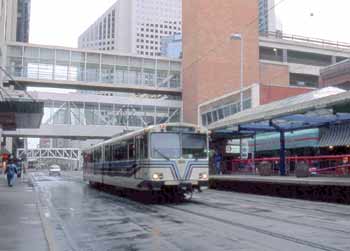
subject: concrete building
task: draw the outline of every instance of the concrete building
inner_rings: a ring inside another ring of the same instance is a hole
[[[17,26],[16,41],[21,42],[29,42],[29,32],[30,16],[31,0],[18,0],[17,15]]]
[[[321,70],[320,86],[324,87],[329,86],[335,86],[346,90],[350,90],[350,59],[346,59],[348,60],[345,60],[325,68]]]
[[[346,59],[350,51],[350,44],[278,33],[259,33],[259,27],[258,22],[252,24],[251,21],[259,15],[259,2],[255,0],[239,0],[224,4],[219,0],[204,0],[199,2],[193,1],[184,1],[183,12],[183,58],[182,63],[183,85],[184,118],[185,122],[200,123],[207,125],[240,111],[241,45],[243,41],[243,108],[245,109],[311,91],[319,87],[320,73],[323,68]],[[241,35],[241,40],[230,39],[235,32]]]
[[[161,38],[181,32],[181,28],[182,22],[181,18],[182,0],[119,0],[111,7],[93,24],[79,37],[78,44],[79,48],[84,48],[132,53],[141,55],[152,56],[160,55],[161,49]]]
[[[17,1],[9,0],[3,0],[1,1],[0,2],[0,26],[1,24],[0,33],[0,41],[14,41],[16,40],[17,18]]]
[[[0,43],[5,41],[9,41],[28,42],[29,34],[30,7],[31,0],[1,0],[0,3]]]
[[[6,64],[1,60],[7,60],[4,58],[6,42],[28,42],[29,38],[29,32],[30,10],[30,6],[31,0],[0,0],[0,64]],[[0,70],[0,86],[2,86],[3,77],[4,73]]]
[[[276,25],[276,15],[274,7],[275,3],[275,0],[259,0],[259,32],[262,33],[275,32],[277,28]]]
[[[29,30],[30,10],[30,6],[31,0],[0,0],[0,64],[3,65],[6,59],[4,55],[5,51],[6,42],[18,41],[19,42],[28,42],[29,38]],[[15,152],[18,147],[23,147],[23,139],[15,138],[5,138],[3,143],[2,134],[0,131],[0,140],[2,145],[6,145],[6,148],[12,152]],[[0,70],[0,86],[3,86],[4,73]],[[20,106],[20,104],[16,104],[13,101],[12,107]],[[8,109],[4,109],[8,115],[12,113]],[[2,119],[4,121],[7,119],[3,116]],[[27,125],[32,124],[27,121]],[[32,106],[29,103],[28,106]],[[4,125],[1,126],[4,128]],[[15,115],[11,115],[12,117]]]
[[[315,38],[284,34],[275,34],[264,36],[260,35],[259,42],[260,79],[261,84],[281,84],[296,87],[319,88],[320,73],[323,68],[344,60],[348,57],[350,49],[350,44],[338,42],[334,42]]]

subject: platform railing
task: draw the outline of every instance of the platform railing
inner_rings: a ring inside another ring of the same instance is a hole
[[[337,176],[350,177],[350,155],[328,155],[324,156],[292,156],[286,158],[286,171],[287,175],[291,176],[295,176],[295,170],[299,162],[300,163],[304,163],[309,167],[309,176]],[[251,159],[236,159],[225,162],[223,173],[225,174],[238,175],[236,174],[255,175],[259,175],[259,166],[263,163],[269,163],[271,167],[271,176],[279,176],[279,158],[275,157],[270,158],[257,158],[253,160]]]

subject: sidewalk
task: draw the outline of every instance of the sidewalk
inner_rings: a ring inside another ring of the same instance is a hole
[[[29,180],[25,177],[22,182],[21,178],[16,180],[14,187],[8,187],[7,182],[3,173],[0,177],[0,251],[27,251],[31,250],[36,251],[44,251],[48,250],[48,247],[43,228],[43,225],[41,220],[35,191],[31,186]]]

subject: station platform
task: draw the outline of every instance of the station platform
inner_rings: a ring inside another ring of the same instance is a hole
[[[4,175],[0,173],[0,250],[8,251],[43,250],[49,250],[39,210],[36,193],[31,183],[29,175],[24,177],[23,179],[17,179],[13,187],[8,187],[6,179]]]
[[[283,177],[279,176],[266,176],[244,175],[210,175],[209,185],[211,189],[225,190],[246,193],[274,196],[308,200],[346,204],[350,204],[350,177],[315,177],[299,178],[291,176],[287,176]]]

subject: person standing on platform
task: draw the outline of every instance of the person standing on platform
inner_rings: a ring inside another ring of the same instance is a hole
[[[222,156],[219,151],[220,150],[216,150],[214,156],[214,163],[217,176],[218,175],[222,174],[221,165],[222,160]]]
[[[17,166],[16,166],[12,157],[10,157],[8,161],[7,167],[6,168],[5,173],[7,176],[7,180],[9,188],[10,187],[12,187],[15,179],[15,175],[17,174]]]

